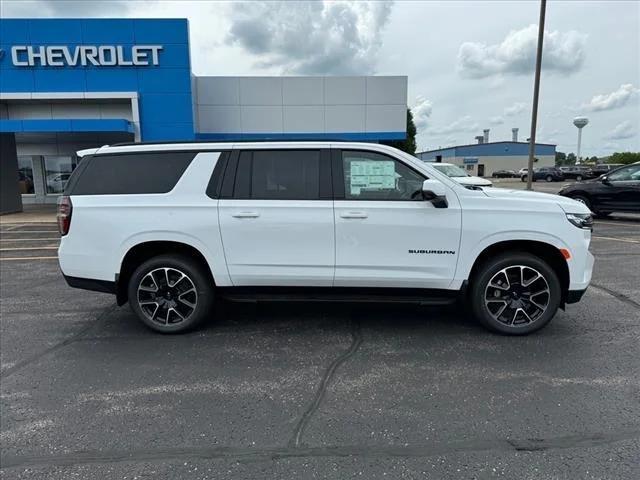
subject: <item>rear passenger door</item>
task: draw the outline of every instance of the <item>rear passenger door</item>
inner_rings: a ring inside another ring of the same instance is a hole
[[[329,150],[315,149],[255,149],[233,151],[226,168],[221,188],[218,212],[225,257],[232,282],[234,286],[331,286],[333,282],[335,254],[334,223]]]

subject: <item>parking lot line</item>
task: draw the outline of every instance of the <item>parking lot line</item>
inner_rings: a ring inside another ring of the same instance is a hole
[[[617,241],[629,243],[640,243],[640,241],[639,240],[635,240],[623,238],[619,238],[602,236],[592,236],[592,238],[596,239],[600,239]]]
[[[52,241],[59,240],[60,237],[49,237],[45,238],[20,238],[4,239],[0,239],[0,242],[10,242],[31,241]]]
[[[0,248],[0,252],[7,251],[13,251],[34,250],[47,250],[58,249],[58,246],[45,246],[41,247],[24,247]]]
[[[26,230],[22,231],[18,230],[7,231],[9,230],[4,231],[0,231],[0,235],[5,234],[11,234],[32,233],[56,233],[59,231],[56,229],[52,230]]]
[[[596,227],[597,226],[602,225],[617,226],[615,227],[625,228],[629,227],[640,228],[640,224],[636,225],[637,224],[619,222],[621,223],[607,222],[595,222]]]
[[[0,225],[5,226],[22,225],[26,226],[33,225],[56,225],[56,222],[8,222],[4,222],[0,221]]]
[[[0,262],[5,261],[11,261],[32,260],[39,260],[51,259],[55,259],[59,258],[56,256],[52,256],[46,257],[42,256],[38,257],[32,256],[34,257],[14,257],[0,258]]]

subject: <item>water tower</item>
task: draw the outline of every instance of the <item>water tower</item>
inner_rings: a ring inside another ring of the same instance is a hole
[[[577,159],[576,163],[581,163],[581,158],[580,154],[581,152],[581,136],[582,130],[589,122],[588,118],[580,116],[574,118],[573,123],[578,129],[577,155]]]

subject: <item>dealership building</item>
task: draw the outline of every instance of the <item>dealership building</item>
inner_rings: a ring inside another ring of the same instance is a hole
[[[529,142],[518,142],[518,128],[513,128],[511,141],[503,141],[489,142],[489,130],[484,130],[483,134],[476,137],[476,143],[442,148],[420,152],[415,155],[426,162],[438,162],[455,164],[466,170],[470,176],[491,177],[494,172],[500,170],[512,170],[517,171],[528,166],[529,150]],[[556,145],[550,144],[536,143],[534,151],[534,169],[539,167],[554,166],[555,162]]]
[[[184,19],[0,19],[0,147],[1,209],[3,213],[21,210],[23,203],[54,203],[79,160],[75,151],[107,144],[137,141],[187,141],[308,140],[380,141],[404,139],[406,135],[407,82],[406,76],[294,77],[264,77],[194,76],[191,71],[188,22]]]

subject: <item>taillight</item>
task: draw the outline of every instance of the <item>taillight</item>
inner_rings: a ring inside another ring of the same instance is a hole
[[[67,234],[69,230],[71,221],[72,211],[72,203],[70,197],[66,196],[60,196],[58,199],[58,203],[57,220],[60,234],[63,236]]]

